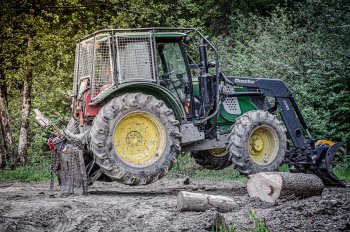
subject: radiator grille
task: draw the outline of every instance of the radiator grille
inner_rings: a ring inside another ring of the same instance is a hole
[[[228,113],[236,115],[240,115],[241,113],[241,111],[237,97],[226,97],[225,101],[223,102],[223,106],[224,108]],[[227,92],[233,94],[235,91],[234,92],[233,87],[230,86]]]

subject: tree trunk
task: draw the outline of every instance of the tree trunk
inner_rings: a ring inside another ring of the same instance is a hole
[[[24,80],[23,97],[22,110],[22,114],[20,132],[18,149],[18,153],[21,166],[24,166],[26,162],[27,156],[28,140],[28,136],[29,118],[31,107],[32,81],[33,75],[31,67],[27,67],[27,70],[25,74]],[[28,48],[30,48],[32,42],[32,38],[31,35],[28,39]]]
[[[181,211],[205,211],[210,209],[213,208],[220,212],[229,212],[238,207],[239,207],[239,203],[238,203],[233,199],[228,197],[222,196],[207,195],[207,194],[187,192],[186,191],[182,191],[178,193],[177,198],[177,209]]]
[[[4,147],[5,149],[5,144],[3,132],[2,122],[0,119],[0,169],[3,169],[6,165],[6,155],[5,151]],[[1,119],[1,114],[0,117]]]
[[[23,93],[22,114],[20,132],[18,149],[18,153],[21,166],[24,166],[26,162],[27,158],[28,136],[29,118],[31,107],[31,103],[32,81],[32,72],[27,72],[25,76]]]
[[[277,201],[277,199],[293,195],[298,198],[305,198],[313,196],[321,195],[323,191],[324,187],[322,180],[315,175],[311,174],[295,173],[278,173],[280,172],[266,173],[262,172],[262,173],[253,174],[248,181],[247,186],[247,190],[250,197],[257,197],[261,200],[266,202],[273,203]]]
[[[0,167],[4,167],[8,163],[12,169],[15,165],[15,161],[16,159],[13,147],[13,140],[8,111],[7,102],[7,93],[5,80],[5,76],[2,69],[1,71],[0,69],[0,132],[2,140],[0,143],[1,144],[2,142],[3,146],[3,151],[0,150],[0,153],[4,151],[4,154],[0,154],[1,158]],[[8,162],[9,159],[9,164]]]

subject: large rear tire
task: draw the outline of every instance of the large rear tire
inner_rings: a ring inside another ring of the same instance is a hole
[[[157,99],[153,96],[140,93],[133,93],[114,98],[102,108],[94,120],[91,132],[91,148],[93,152],[97,163],[105,174],[115,180],[124,184],[131,185],[144,185],[149,184],[165,176],[174,164],[180,151],[180,141],[181,135],[179,131],[178,122],[175,118],[172,110],[167,107],[163,101]]]
[[[241,174],[246,175],[266,171],[276,171],[284,161],[285,153],[287,144],[285,130],[282,126],[282,123],[273,115],[266,111],[257,110],[259,111],[250,111],[241,116],[232,128],[229,141],[229,149],[231,160],[235,167]]]
[[[225,149],[211,149],[213,150],[195,151],[192,152],[192,156],[197,164],[207,169],[214,170],[220,170],[225,168],[231,164],[231,162],[229,158],[230,156],[229,152]]]

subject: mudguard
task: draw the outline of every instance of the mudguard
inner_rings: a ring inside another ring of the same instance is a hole
[[[112,87],[104,91],[97,96],[96,100],[92,105],[103,105],[114,97],[129,93],[141,92],[145,94],[153,95],[158,99],[164,101],[166,105],[174,111],[175,116],[177,120],[182,121],[186,121],[186,114],[184,108],[182,104],[178,99],[171,91],[160,85],[154,83],[144,82],[137,82],[135,83],[131,83],[121,84],[116,87]]]

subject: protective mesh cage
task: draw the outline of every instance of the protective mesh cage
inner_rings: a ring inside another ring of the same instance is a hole
[[[113,77],[111,57],[110,34],[99,34],[95,36],[94,57],[93,75],[92,82],[92,100],[101,92],[108,88],[112,83]]]
[[[74,93],[77,94],[78,87],[83,80],[90,79],[91,97],[91,101],[94,101],[99,94],[110,87],[116,80],[118,84],[136,81],[156,81],[154,54],[154,35],[151,31],[125,32],[119,32],[107,31],[109,32],[98,33],[78,43],[76,49],[76,53],[74,81]]]
[[[93,49],[93,38],[91,38],[86,40],[85,40],[80,43],[79,54],[79,63],[78,76],[80,80],[86,78],[90,78],[92,75],[92,69]]]
[[[76,94],[77,92],[78,79],[79,77],[78,78],[79,73],[78,75],[79,61],[79,44],[77,44],[76,47],[75,57],[74,70],[73,88],[73,93]],[[72,101],[72,105],[74,105],[74,103],[75,99],[73,97]]]
[[[116,34],[117,54],[117,66],[118,82],[121,83],[136,81],[155,81],[155,67],[154,63],[153,40],[152,34],[148,34],[142,33],[139,34],[121,33]]]

